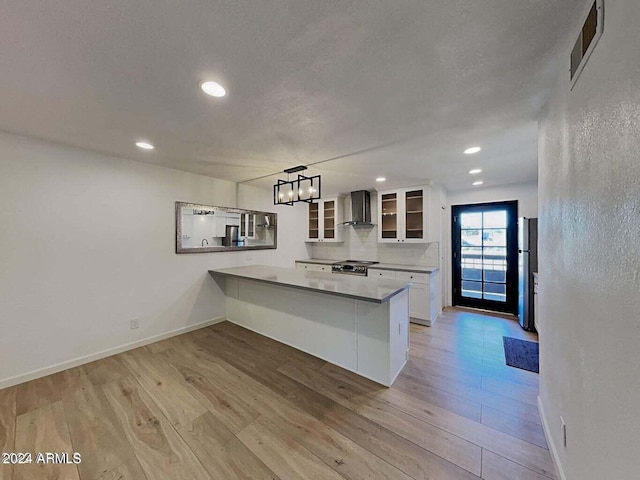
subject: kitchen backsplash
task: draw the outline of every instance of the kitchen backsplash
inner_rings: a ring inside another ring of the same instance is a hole
[[[349,259],[378,261],[384,263],[411,265],[411,264],[433,266],[439,266],[439,246],[438,242],[426,244],[393,244],[377,243],[377,225],[372,227],[363,227],[341,226],[337,228],[343,228],[344,243],[333,244],[329,243],[316,244],[312,243],[308,249],[311,258],[317,258],[339,260]],[[351,219],[351,206],[350,197],[348,196],[344,199],[345,219]],[[372,194],[372,221],[377,224],[377,206]]]

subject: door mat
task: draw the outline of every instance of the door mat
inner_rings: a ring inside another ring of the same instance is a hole
[[[534,372],[539,374],[539,344],[536,342],[518,339],[511,337],[503,336],[503,340],[506,364],[513,367]]]

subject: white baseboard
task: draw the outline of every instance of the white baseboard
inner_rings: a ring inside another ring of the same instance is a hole
[[[189,325],[143,339],[84,356],[62,362],[46,367],[15,376],[0,380],[0,389],[2,389],[32,380],[62,371],[130,350],[175,336],[182,334],[224,321],[226,317],[222,316],[195,324]]]
[[[540,395],[537,398],[537,404],[545,436],[551,455],[559,480],[566,480],[566,477],[562,468],[557,450],[550,432],[549,426],[546,415],[541,402]]]

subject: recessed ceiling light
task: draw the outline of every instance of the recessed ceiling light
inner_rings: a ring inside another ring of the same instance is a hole
[[[155,147],[151,144],[147,142],[141,141],[137,142],[136,141],[136,146],[140,148],[140,149],[149,150],[153,150],[154,148]]]
[[[473,175],[481,173],[483,171],[480,169],[473,169],[469,171],[470,172],[468,173]]]
[[[471,147],[463,151],[465,152],[463,153],[468,155],[478,153],[480,150],[481,152],[481,147]]]
[[[224,87],[222,87],[219,83],[212,81],[206,81],[201,84],[201,89],[207,94],[211,96],[218,97],[224,97],[227,93]]]
[[[377,179],[376,177],[376,182],[382,182],[386,181],[386,178],[384,177],[378,177]]]
[[[478,186],[483,184],[483,181],[476,181],[471,184],[474,186]]]

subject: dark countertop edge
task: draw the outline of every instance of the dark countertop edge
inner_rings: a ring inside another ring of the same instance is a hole
[[[385,266],[383,263],[381,267],[377,264],[369,266],[369,269],[374,269],[392,271],[398,271],[414,273],[421,273],[430,274],[438,271],[440,269],[436,267],[425,267],[405,266]]]
[[[249,277],[242,275],[213,270],[209,270],[209,275],[217,275],[240,278],[262,283],[273,284],[296,289],[309,291],[346,298],[380,304],[386,303],[393,297],[405,290],[409,289],[413,285],[410,283],[381,299],[377,299],[350,294],[308,287],[296,285],[287,284],[279,282],[263,279]]]

